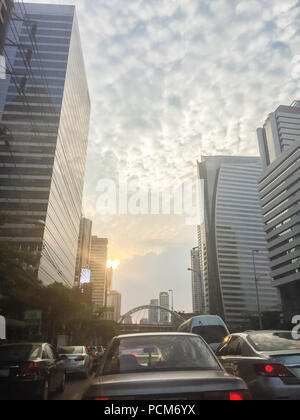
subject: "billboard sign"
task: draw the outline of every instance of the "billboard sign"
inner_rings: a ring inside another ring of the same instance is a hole
[[[91,272],[90,270],[85,268],[81,270],[80,285],[81,286],[85,284],[89,284],[91,280]]]

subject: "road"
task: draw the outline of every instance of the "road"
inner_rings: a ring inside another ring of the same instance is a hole
[[[75,376],[68,377],[67,379],[65,391],[63,395],[54,395],[49,398],[52,400],[58,400],[65,401],[63,400],[72,401],[77,401],[82,399],[83,394],[88,387],[94,380],[95,378],[94,374],[88,379],[84,380],[79,378]]]

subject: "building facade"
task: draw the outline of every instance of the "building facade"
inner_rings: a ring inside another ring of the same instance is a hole
[[[161,292],[160,294],[159,303],[160,301],[160,306],[165,308],[170,309],[170,304],[169,299],[170,301],[169,293],[167,292]],[[170,321],[170,315],[168,311],[160,310],[160,323],[163,324],[168,324]]]
[[[273,285],[279,289],[285,313],[289,321],[295,315],[300,313],[300,106],[299,101],[295,101],[291,106],[281,106],[274,112],[270,114],[263,128],[258,129],[258,138],[264,169],[259,181],[259,188],[262,207],[271,268],[271,275],[273,279]]]
[[[37,270],[39,279],[47,285],[57,281],[70,287],[74,285],[77,248],[82,206],[82,199],[90,114],[90,101],[75,7],[58,5],[30,4],[20,2],[15,5],[14,14],[20,17],[9,26],[7,37],[10,42],[5,45],[5,55],[7,59],[7,80],[0,80],[0,200],[2,210],[14,217],[14,222],[1,228],[0,240],[10,241],[23,249],[39,253],[41,257]]]
[[[199,178],[204,181],[204,190],[205,212],[204,222],[198,229],[200,261],[204,295],[205,313],[222,316],[231,328],[238,328],[243,326],[250,315],[257,314],[259,303],[262,310],[279,310],[279,299],[276,289],[272,286],[269,271],[269,262],[257,182],[262,169],[260,159],[249,157],[203,157],[202,161],[198,164]],[[258,280],[259,297],[260,303],[257,298],[255,278]],[[253,262],[253,251],[259,251],[255,255]]]
[[[191,270],[192,292],[193,313],[204,313],[203,300],[203,296],[201,274],[200,260],[199,251],[199,247],[191,249]]]
[[[121,301],[122,297],[120,293],[116,291],[110,290],[108,296],[108,307],[112,307],[114,310],[113,320],[116,322],[117,322],[120,320],[121,316]]]
[[[86,218],[82,218],[80,224],[77,253],[76,263],[75,278],[75,286],[78,287],[80,286],[80,281],[83,269],[89,269],[90,253],[91,249],[92,229],[92,221]]]
[[[106,306],[105,303],[107,294],[106,275],[106,269],[108,249],[108,239],[103,238],[99,238],[96,236],[92,236],[91,248],[90,261],[91,279],[92,293],[92,301],[96,308],[102,308]]]
[[[152,299],[150,303],[150,306],[154,307],[150,309],[149,310],[149,324],[150,324],[154,325],[159,323],[159,309],[157,308],[159,305],[159,300],[157,299]]]

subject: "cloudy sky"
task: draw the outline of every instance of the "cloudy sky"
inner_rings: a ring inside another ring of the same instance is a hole
[[[196,228],[186,226],[183,218],[178,216],[102,216],[96,213],[96,205],[99,194],[96,190],[97,182],[103,178],[117,179],[120,173],[146,184],[171,182],[175,179],[196,175],[196,161],[203,154],[258,155],[255,130],[262,124],[268,113],[280,104],[289,104],[300,95],[300,0],[102,0],[48,1],[44,3],[76,4],[92,102],[92,114],[85,190],[84,213],[94,221],[94,234],[109,238],[111,257],[121,257],[122,264],[115,278],[115,285],[123,294],[123,311],[147,302],[162,290],[174,288],[176,309],[191,310],[191,291],[190,278],[187,268],[190,263],[190,248],[196,245]]]

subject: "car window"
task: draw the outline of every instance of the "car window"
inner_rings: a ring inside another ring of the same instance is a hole
[[[242,346],[243,342],[242,338],[238,337],[232,337],[232,339],[231,339],[227,349],[227,355],[230,356],[241,356],[242,354]]]
[[[55,358],[53,352],[49,346],[48,345],[46,346],[45,347],[43,355],[43,359],[50,360],[56,359]]]
[[[228,349],[231,338],[232,337],[226,337],[222,344],[219,347],[216,353],[218,357],[219,356],[226,356],[228,353]]]
[[[226,331],[225,327],[220,325],[216,325],[214,326],[197,326],[193,328],[192,333],[195,334],[199,335],[209,344],[221,343],[227,335],[229,331]]]
[[[212,352],[205,344],[201,338],[190,336],[150,336],[123,338],[114,341],[112,350],[110,352],[104,367],[104,375],[146,371],[151,372],[163,370],[167,371],[188,370],[219,370],[221,369]]]
[[[59,349],[59,353],[62,354],[66,355],[79,354],[85,354],[86,352],[84,347],[78,346],[73,346],[71,347],[62,347]]]
[[[50,346],[50,348],[53,354],[55,359],[58,359],[59,358],[58,354],[56,350],[53,346]]]
[[[300,342],[295,340],[294,339],[291,332],[271,332],[269,333],[254,333],[249,335],[248,339],[251,345],[258,351],[264,352],[277,351],[300,350]]]
[[[0,347],[0,361],[9,362],[18,362],[22,361],[35,360],[41,357],[41,345],[33,345],[27,344],[29,345],[8,345]]]

